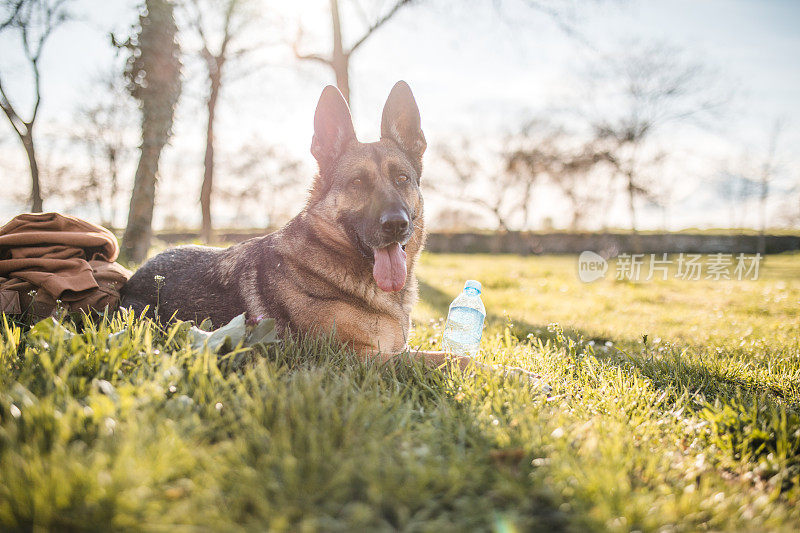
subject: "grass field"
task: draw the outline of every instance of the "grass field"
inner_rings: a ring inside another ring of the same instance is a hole
[[[658,281],[635,283],[606,280],[584,285],[577,278],[575,257],[541,257],[425,255],[419,270],[421,301],[416,310],[412,344],[437,348],[446,307],[468,277],[483,281],[488,318],[482,348],[485,361],[521,366],[542,374],[553,390],[548,396],[522,381],[491,374],[462,375],[362,364],[327,341],[306,341],[218,357],[191,348],[184,327],[159,325],[122,314],[89,323],[45,323],[30,331],[5,319],[0,326],[0,530],[59,529],[234,530],[587,531],[797,530],[800,514],[800,255],[768,256],[758,281]],[[251,361],[243,366],[232,363],[243,356]]]

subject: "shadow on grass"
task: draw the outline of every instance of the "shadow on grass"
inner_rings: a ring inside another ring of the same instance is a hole
[[[547,324],[535,325],[518,319],[512,316],[508,316],[491,312],[487,309],[486,322],[487,327],[501,326],[507,324],[510,319],[511,327],[511,332],[518,340],[524,340],[530,334],[545,341],[557,342],[558,334],[554,331],[550,331]],[[453,296],[448,294],[441,290],[418,278],[419,297],[435,310],[439,316],[446,317]],[[575,340],[582,339],[587,342],[592,341],[601,344],[611,340],[603,336],[592,335],[587,332],[570,328],[564,329],[564,335]]]
[[[686,403],[694,414],[709,424],[709,432],[702,434],[728,458],[752,465],[774,460],[781,465],[778,469],[764,471],[765,480],[774,474],[781,476],[780,491],[794,491],[800,464],[800,400],[795,385],[773,381],[754,371],[760,366],[766,368],[771,362],[743,361],[737,355],[735,348],[720,352],[715,347],[674,344],[648,344],[646,338],[615,338],[613,343],[588,331],[568,327],[561,332],[556,328],[489,313],[486,319],[490,327],[508,323],[510,333],[519,341],[538,339],[561,348],[570,341],[575,341],[577,354],[592,344],[595,358],[602,364],[618,367],[628,375],[636,375],[647,378],[653,386],[665,392],[667,404],[671,404],[687,396],[692,400]],[[447,313],[448,295],[426,283],[420,282],[421,298],[443,316]],[[559,384],[551,383],[558,390]]]
[[[729,375],[722,370],[691,360],[684,355],[690,352],[703,359],[709,348],[701,346],[671,344],[659,353],[660,346],[645,343],[642,338],[620,338],[610,339],[592,332],[562,324],[564,338],[572,340],[583,346],[593,342],[595,356],[600,361],[618,366],[629,371],[634,371],[650,379],[660,389],[685,390],[692,394],[701,394],[710,402],[720,399],[743,396],[767,396],[772,403],[786,405],[797,411],[800,406],[787,392],[776,386]],[[559,333],[547,324],[534,324],[509,316],[488,312],[486,319],[488,327],[509,323],[511,334],[520,341],[533,337],[559,345]],[[451,296],[424,281],[419,279],[420,297],[441,316],[446,316]]]
[[[276,490],[275,472],[259,477],[240,494],[252,500],[255,509],[259,500],[284,501],[296,508],[298,517],[328,513],[344,523],[350,520],[329,509],[347,509],[367,502],[376,516],[370,526],[358,527],[353,522],[350,529],[436,529],[429,524],[460,524],[455,528],[508,531],[565,531],[588,518],[565,513],[547,486],[532,480],[532,461],[542,456],[541,450],[531,450],[519,441],[501,444],[496,435],[477,417],[475,411],[454,399],[454,393],[445,373],[427,370],[421,363],[386,365],[373,361],[362,361],[353,351],[343,350],[333,338],[296,338],[269,349],[265,357],[278,368],[285,369],[280,385],[292,392],[277,404],[277,414],[269,407],[269,427],[273,435],[279,435],[285,420],[293,420],[282,449],[266,449],[258,455],[286,453],[302,464],[306,478],[300,487]],[[346,478],[346,489],[330,491],[329,486]],[[346,424],[348,437],[343,445],[339,425]],[[357,400],[370,395],[380,400],[361,404]],[[329,451],[324,455],[308,453],[318,448]],[[307,421],[302,417],[307,413],[314,415]],[[282,462],[275,469],[282,474]],[[296,394],[300,388],[307,394]]]
[[[561,509],[549,487],[530,478],[540,451],[518,436],[510,442],[471,405],[457,400],[449,377],[414,364],[393,366],[361,359],[331,338],[289,338],[280,344],[251,350],[251,359],[236,367],[210,364],[211,352],[186,350],[186,331],[176,326],[167,331],[151,320],[117,317],[112,324],[85,328],[82,335],[76,323],[21,337],[25,357],[0,366],[0,430],[5,440],[0,449],[0,530],[73,530],[78,523],[84,528],[102,530],[110,523],[181,524],[183,529],[246,530],[436,530],[563,531],[577,519]],[[125,502],[108,497],[108,479],[113,480],[114,491],[126,496]],[[92,356],[109,347],[119,356],[102,359]],[[116,431],[107,434],[107,416],[114,416]],[[0,343],[0,357],[6,354],[8,344]],[[93,416],[102,407],[103,418]]]

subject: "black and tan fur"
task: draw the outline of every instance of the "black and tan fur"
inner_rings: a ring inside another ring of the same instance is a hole
[[[161,319],[201,320],[208,317],[218,327],[244,311],[250,319],[261,316],[274,317],[282,332],[325,333],[335,331],[336,338],[363,353],[399,353],[406,347],[410,324],[410,312],[418,293],[413,269],[425,240],[421,187],[422,157],[426,147],[417,106],[408,84],[401,81],[392,89],[383,110],[380,141],[363,144],[356,139],[348,107],[337,89],[328,85],[322,93],[315,114],[312,153],[320,166],[307,203],[303,210],[279,231],[225,248],[182,246],[163,252],[145,263],[124,287],[122,305],[138,311],[157,308]],[[408,229],[395,235],[396,241],[406,245],[407,275],[405,286],[397,292],[382,292],[373,278],[372,248],[388,243],[380,225],[388,213],[407,217]],[[159,275],[165,278],[159,289],[153,278]]]

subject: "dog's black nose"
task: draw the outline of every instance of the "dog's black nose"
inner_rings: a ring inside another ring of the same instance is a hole
[[[381,230],[384,237],[391,239],[395,238],[399,238],[405,235],[408,230],[410,222],[408,215],[402,210],[388,212],[383,214],[380,219]]]

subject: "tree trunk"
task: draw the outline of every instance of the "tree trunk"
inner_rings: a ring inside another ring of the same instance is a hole
[[[214,125],[216,105],[221,87],[221,73],[218,60],[216,70],[210,70],[210,91],[207,103],[208,115],[206,145],[204,161],[204,173],[200,198],[202,217],[202,226],[201,235],[204,242],[211,243],[213,239],[213,230],[211,214],[211,198],[213,186],[214,166]]]
[[[21,136],[21,140],[24,146],[28,158],[31,177],[31,211],[36,213],[43,212],[43,200],[41,194],[38,165],[36,159],[35,148],[32,133],[32,126],[28,126],[27,131]]]
[[[150,244],[158,167],[161,153],[170,138],[175,109],[181,93],[181,79],[180,48],[176,40],[177,30],[174,19],[173,2],[169,0],[145,0],[145,10],[140,16],[138,44],[132,52],[125,72],[131,94],[140,102],[142,141],[125,232],[123,237],[121,257],[129,261],[140,263],[146,258]],[[148,83],[141,83],[140,78],[145,78]]]
[[[574,232],[578,230],[582,223],[582,216],[583,214],[580,206],[573,199],[572,204],[572,214],[570,224],[570,230]]]
[[[152,222],[155,198],[156,178],[161,151],[166,143],[166,136],[154,137],[146,134],[142,145],[140,158],[136,173],[131,199],[127,224],[122,243],[122,257],[136,263],[140,263],[146,258],[152,234]]]
[[[497,220],[498,226],[498,230],[504,233],[510,232],[509,226],[504,216],[500,212],[500,208],[493,208],[492,210]]]
[[[765,170],[761,180],[761,185],[759,199],[759,232],[757,248],[757,252],[764,256],[765,253],[765,235],[767,223],[766,205],[769,194],[769,176],[766,170]]]
[[[634,233],[637,231],[636,224],[636,220],[635,197],[636,195],[635,186],[632,173],[628,172],[627,174],[628,182],[628,191],[629,209],[631,220],[631,229]]]
[[[523,224],[522,229],[527,231],[530,227],[530,205],[532,189],[533,185],[532,181],[528,181],[525,185],[524,190],[522,197],[522,203],[521,207],[523,218]]]
[[[349,56],[342,56],[338,59],[335,55],[333,64],[336,76],[336,82],[337,86],[342,93],[349,107],[350,105],[349,69]]]
[[[342,35],[341,22],[339,12],[338,0],[330,0],[332,21],[333,37],[333,52],[331,58],[331,64],[334,70],[336,79],[336,83],[346,102],[350,105],[349,68],[349,55],[344,52],[342,41]]]
[[[107,150],[107,157],[109,169],[110,181],[110,198],[108,202],[110,207],[108,213],[109,227],[116,227],[116,206],[117,196],[119,192],[119,182],[117,158],[117,149],[110,147]]]

